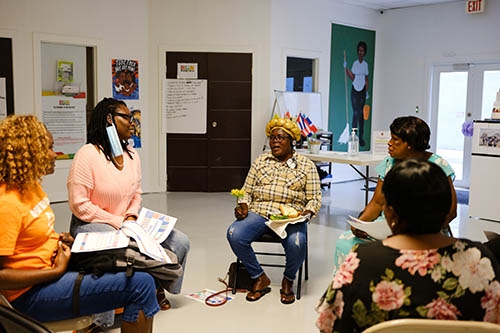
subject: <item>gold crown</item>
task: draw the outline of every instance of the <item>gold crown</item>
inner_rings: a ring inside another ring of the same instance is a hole
[[[270,120],[266,126],[266,135],[269,137],[271,134],[272,130],[276,128],[280,128],[290,135],[297,141],[299,141],[301,136],[301,132],[296,122],[286,118],[280,118],[276,116]]]

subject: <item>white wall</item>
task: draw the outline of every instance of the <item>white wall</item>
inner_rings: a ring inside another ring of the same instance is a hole
[[[465,15],[465,2],[455,2],[446,4],[385,11],[379,18],[377,25],[375,69],[373,129],[386,129],[394,118],[401,115],[415,115],[429,121],[429,84],[432,64],[478,62],[500,60],[500,43],[498,37],[499,29],[500,1],[487,1],[484,14]],[[415,108],[418,104],[420,112],[416,115]]]

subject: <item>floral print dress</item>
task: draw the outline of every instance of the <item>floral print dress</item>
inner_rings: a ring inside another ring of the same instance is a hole
[[[402,318],[413,318],[486,321],[500,324],[500,272],[498,262],[488,249],[482,244],[459,238],[453,245],[437,249],[425,250],[398,250],[383,245],[381,241],[358,245],[353,248],[341,265],[316,309],[320,313],[316,324],[321,332],[360,332],[371,326],[384,321]]]

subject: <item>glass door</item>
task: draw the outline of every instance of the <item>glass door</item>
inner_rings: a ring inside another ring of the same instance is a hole
[[[432,136],[431,140],[432,150],[447,160],[452,166],[456,172],[455,185],[468,188],[469,184],[471,147],[472,143],[471,138],[463,135],[461,131],[463,122],[481,119],[490,118],[493,104],[496,97],[496,93],[500,88],[500,63],[494,64],[463,64],[434,66],[432,78],[431,111],[431,128]]]

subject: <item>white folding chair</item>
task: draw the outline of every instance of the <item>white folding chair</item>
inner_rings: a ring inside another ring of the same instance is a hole
[[[363,333],[434,333],[487,333],[500,332],[500,325],[486,322],[474,321],[447,320],[425,319],[397,319],[393,320],[387,321],[374,325],[363,331]]]

